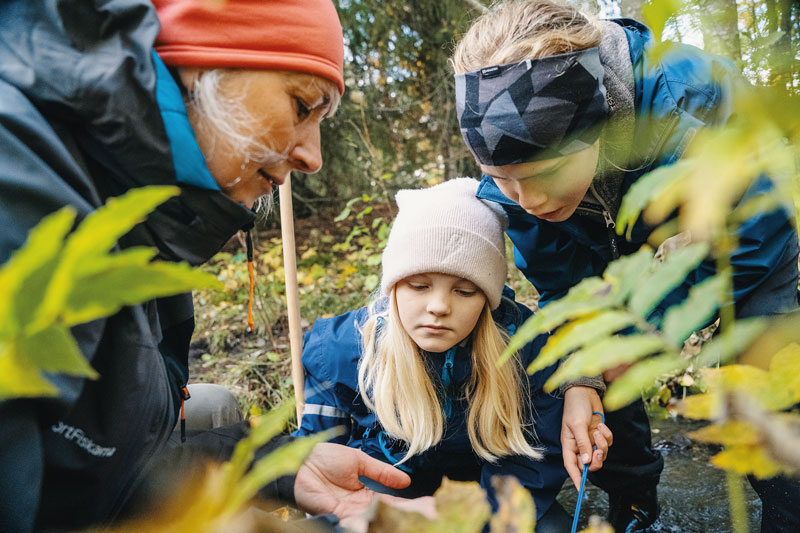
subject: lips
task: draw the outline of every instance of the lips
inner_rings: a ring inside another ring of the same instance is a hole
[[[433,333],[440,332],[445,332],[450,331],[450,328],[445,327],[440,325],[422,325],[421,328],[425,330]]]

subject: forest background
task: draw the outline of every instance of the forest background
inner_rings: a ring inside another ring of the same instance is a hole
[[[322,124],[323,168],[316,176],[299,175],[292,181],[302,322],[306,332],[317,318],[337,314],[366,304],[380,277],[380,256],[395,210],[392,197],[397,189],[429,186],[457,176],[481,176],[462,138],[455,117],[453,73],[448,60],[459,37],[489,3],[478,0],[403,1],[389,0],[337,0],[346,43],[345,74],[347,90],[337,114]],[[261,412],[292,396],[282,251],[277,200],[274,213],[262,220],[256,233],[255,335],[247,334],[246,307],[249,288],[244,246],[235,240],[205,268],[225,283],[225,289],[195,292],[198,322],[193,344],[192,380],[222,383],[236,391],[244,409]],[[661,40],[685,42],[732,59],[753,85],[783,89],[796,98],[800,90],[800,4],[791,0],[656,0],[581,0],[572,3],[601,18],[628,17],[647,22]],[[652,394],[651,411],[663,416],[671,397],[694,391],[695,377],[690,373],[675,380],[663,380]],[[510,284],[521,301],[534,308],[538,295],[510,261]],[[687,349],[695,352],[708,333],[692,337]]]
[[[786,0],[666,0],[647,3],[626,1],[578,2],[582,8],[601,17],[626,16],[645,21],[661,43],[648,52],[652,55],[670,53],[668,41],[683,41],[733,59],[755,88],[734,96],[737,119],[722,128],[706,128],[695,137],[683,159],[640,178],[624,198],[615,224],[620,235],[640,217],[656,227],[650,243],[655,248],[669,236],[688,229],[694,241],[669,250],[646,247],[609,265],[603,275],[581,281],[566,296],[541,310],[516,333],[506,355],[542,331],[556,330],[529,371],[571,355],[547,383],[546,390],[579,375],[595,375],[622,362],[634,365],[610,386],[603,403],[611,411],[644,394],[654,417],[683,416],[713,423],[687,435],[714,448],[710,462],[725,472],[730,522],[735,532],[747,531],[750,520],[742,475],[765,477],[800,471],[800,416],[786,411],[800,404],[800,319],[796,314],[772,319],[733,319],[729,254],[735,247],[731,230],[755,213],[797,206],[800,152],[800,4]],[[253,416],[253,432],[238,447],[231,462],[209,469],[202,483],[191,483],[191,506],[174,516],[153,517],[150,530],[210,530],[234,518],[263,484],[295,469],[319,437],[297,440],[247,469],[258,446],[292,422],[292,395],[282,244],[276,216],[262,218],[255,232],[255,331],[247,331],[247,303],[251,288],[243,242],[234,239],[200,272],[181,265],[151,262],[155,251],[135,248],[111,254],[115,241],[178,188],[143,188],[107,202],[70,233],[76,213],[68,207],[50,215],[31,231],[27,244],[0,268],[0,364],[0,398],[58,394],[41,372],[63,372],[95,379],[97,374],[82,357],[67,328],[115,312],[122,306],[195,288],[197,328],[190,351],[193,381],[226,384]],[[392,198],[397,189],[429,186],[460,175],[479,176],[472,159],[461,140],[454,114],[452,73],[447,59],[460,35],[486,6],[478,0],[445,0],[435,3],[364,0],[339,0],[338,5],[346,42],[346,95],[338,114],[323,125],[324,170],[315,176],[297,176],[293,188],[302,325],[306,331],[315,320],[364,305],[379,282],[380,260],[395,210]],[[480,490],[449,486],[437,498],[438,521],[417,525],[429,531],[474,531],[489,518]],[[528,493],[512,481],[503,490],[505,502],[492,520],[492,530],[532,529],[532,502]],[[717,273],[691,289],[686,302],[668,308],[658,329],[647,322],[655,305],[705,258],[714,259]],[[751,200],[738,201],[755,174],[772,176],[775,192]],[[520,301],[537,308],[537,292],[511,265],[509,282]],[[370,524],[407,524],[381,506]],[[680,484],[677,522],[686,530],[686,484]],[[717,312],[722,320],[715,341],[701,348],[716,325],[704,328]],[[706,471],[694,500],[708,509]],[[634,334],[617,336],[616,332],[634,325]],[[683,420],[676,430],[683,435],[689,429]],[[708,523],[722,525],[716,514]]]

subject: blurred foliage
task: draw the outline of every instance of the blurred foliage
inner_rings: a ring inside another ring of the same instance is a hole
[[[48,374],[60,373],[94,379],[99,376],[82,354],[70,331],[70,327],[114,314],[123,306],[189,291],[195,288],[219,286],[217,280],[205,273],[193,270],[187,265],[152,261],[156,254],[156,249],[137,247],[115,251],[116,241],[129,231],[159,205],[180,191],[175,187],[148,187],[132,190],[123,196],[109,199],[106,205],[92,212],[70,233],[76,222],[76,209],[65,207],[49,215],[30,231],[27,241],[0,269],[0,400],[17,397],[56,396],[59,390],[46,378]]]
[[[490,533],[533,533],[536,522],[536,514],[534,502],[529,491],[520,485],[516,478],[498,476],[493,479],[498,503],[498,511],[493,516],[484,491],[477,482],[458,482],[445,478],[434,495],[437,517],[432,519],[412,511],[405,511],[391,506],[379,501],[369,522],[367,532],[394,533],[477,533],[483,531],[488,522]]]
[[[253,532],[262,531],[298,531],[281,520],[280,513],[271,514],[255,512],[260,488],[282,476],[296,472],[314,446],[335,436],[335,431],[326,431],[310,437],[298,438],[276,449],[264,457],[253,462],[258,449],[282,432],[294,412],[294,404],[290,401],[262,416],[250,418],[251,430],[248,436],[239,441],[229,462],[220,463],[208,463],[200,475],[181,485],[182,490],[178,491],[170,502],[159,502],[158,510],[118,525],[110,530],[116,533],[139,532],[180,532],[213,533],[227,531]]]

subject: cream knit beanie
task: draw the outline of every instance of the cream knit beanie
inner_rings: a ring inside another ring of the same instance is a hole
[[[462,277],[476,284],[484,292],[493,310],[499,306],[507,272],[503,231],[507,225],[507,218],[499,205],[475,197],[479,182],[470,178],[457,178],[426,189],[400,190],[395,197],[399,212],[393,224],[382,258],[382,271],[381,292],[387,296],[395,283],[414,274],[434,272]]]

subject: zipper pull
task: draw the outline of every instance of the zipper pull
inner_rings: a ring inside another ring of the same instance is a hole
[[[603,209],[602,214],[604,219],[607,227],[612,229],[615,228],[615,222],[608,211]]]
[[[185,416],[185,410],[184,405],[186,400],[190,399],[190,395],[187,386],[185,386],[180,389],[181,395],[181,402],[180,425],[180,433],[181,443],[184,443],[186,441]]]
[[[453,362],[455,350],[454,346],[445,354],[445,360],[442,371],[442,381],[445,394],[444,408],[443,408],[446,418],[449,418],[452,413],[452,401],[451,394],[453,370]]]

